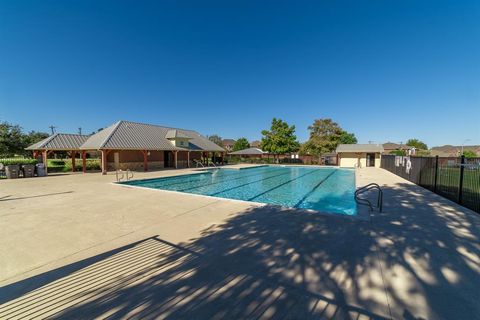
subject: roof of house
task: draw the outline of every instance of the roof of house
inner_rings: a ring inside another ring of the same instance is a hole
[[[430,154],[431,156],[448,157],[457,157],[461,154],[462,146],[445,145],[443,146],[431,147]],[[480,154],[480,145],[466,145],[468,146],[463,146],[463,150],[467,150],[472,151],[478,154]]]
[[[385,151],[382,145],[374,144],[339,144],[337,147],[336,151],[337,153],[354,152],[370,152],[375,153],[380,152],[380,153]]]
[[[413,148],[405,144],[400,144],[389,142],[383,144],[383,148],[386,150],[407,150]]]
[[[224,152],[224,149],[194,131],[126,121],[119,121],[96,133],[89,136],[85,136],[73,134],[55,134],[45,139],[26,148],[28,150],[72,150],[76,149],[85,150],[115,149],[120,150],[191,150]],[[169,137],[188,138],[189,142],[188,148],[177,147],[169,141]]]
[[[260,147],[261,145],[261,141],[257,140],[253,141],[250,143],[251,148],[252,147]]]
[[[233,139],[223,139],[222,142],[223,145],[231,145],[235,144],[236,141]]]
[[[265,153],[265,152],[260,149],[256,148],[249,148],[245,149],[232,152],[229,153],[229,155],[261,155]]]
[[[89,137],[88,135],[70,134],[60,133],[56,133],[26,148],[26,150],[47,150],[51,149],[60,150],[70,150],[79,149],[80,147]]]

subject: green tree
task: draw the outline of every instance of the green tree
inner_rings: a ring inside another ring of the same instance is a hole
[[[288,153],[294,152],[298,150],[300,146],[297,140],[295,133],[295,125],[289,126],[288,123],[280,119],[274,118],[273,117],[270,130],[262,130],[262,136],[261,146],[263,150],[273,154],[278,158],[278,155]]]
[[[250,145],[247,139],[243,137],[236,140],[236,141],[233,146],[233,151],[237,151],[242,150],[249,148],[250,148]]]
[[[223,139],[218,135],[217,134],[213,134],[213,135],[208,136],[208,139],[216,144],[221,147],[223,147],[223,142],[222,144]]]
[[[403,150],[393,150],[389,152],[389,154],[394,155],[401,156],[405,156],[406,154],[407,153]]]
[[[45,139],[50,136],[49,134],[45,132],[31,131],[29,133],[24,135],[24,138],[26,147],[31,145],[35,143]]]
[[[424,150],[428,150],[428,148],[426,144],[418,139],[409,139],[408,141],[407,139],[406,145],[413,147],[415,147],[417,149]]]
[[[335,122],[331,119],[327,118],[325,119],[316,119],[312,125],[308,127],[310,134],[309,140],[303,144],[301,151],[304,154],[309,154],[320,157],[322,154],[334,151],[339,143],[349,144],[353,144],[358,141],[353,133],[349,133],[344,130]]]
[[[48,134],[39,132],[32,131],[27,134],[23,133],[21,127],[18,125],[13,125],[3,121],[0,125],[0,156],[7,157],[18,155],[27,155],[31,152],[26,151],[25,148],[32,144],[44,139],[49,136]]]
[[[463,154],[465,157],[466,158],[473,158],[477,157],[477,155],[474,151],[470,150],[464,150]]]
[[[355,144],[358,142],[356,137],[354,133],[348,133],[347,131],[343,131],[340,136],[339,139],[339,144]]]
[[[25,142],[24,137],[22,133],[20,125],[12,125],[6,122],[2,122],[0,125],[0,154],[3,156],[13,156],[17,154],[23,154],[25,146]]]

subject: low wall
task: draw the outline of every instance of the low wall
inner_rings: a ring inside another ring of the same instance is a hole
[[[137,171],[144,171],[144,165],[143,161],[139,162],[120,162],[119,165],[118,169],[125,170],[130,169],[128,170]],[[164,162],[162,161],[149,161],[148,164],[148,168],[149,170],[158,169],[163,169],[164,167]],[[115,163],[113,162],[107,162],[108,170],[116,170]]]

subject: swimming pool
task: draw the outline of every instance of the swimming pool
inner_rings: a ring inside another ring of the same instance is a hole
[[[328,167],[275,166],[265,166],[238,170],[225,168],[205,171],[198,173],[171,177],[121,182],[126,185],[188,193],[231,199],[264,203],[296,208],[310,209],[318,211],[349,215],[356,215],[356,204],[354,200],[355,184],[355,177],[354,170]]]

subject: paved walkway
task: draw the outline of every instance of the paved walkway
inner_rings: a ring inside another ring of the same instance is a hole
[[[201,319],[231,318],[296,318],[379,319],[392,317],[398,319],[480,319],[480,299],[480,216],[381,169],[365,168],[357,173],[357,185],[379,182],[385,190],[384,213],[374,213],[369,220],[352,219],[331,215],[315,214],[273,207],[117,186],[109,183],[115,177],[96,174],[79,174],[0,182],[0,216],[2,227],[0,237],[0,318],[75,318],[81,317]],[[190,173],[190,169],[137,174],[138,178]]]

